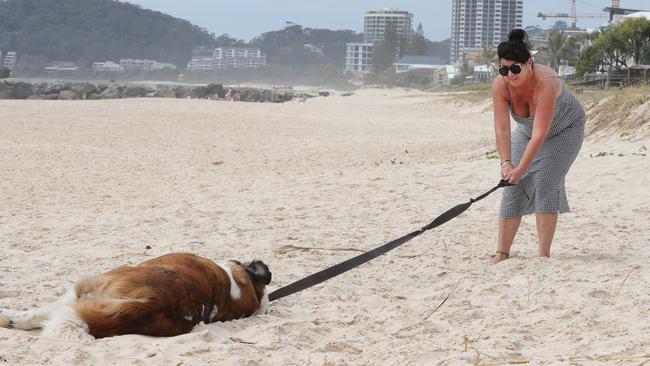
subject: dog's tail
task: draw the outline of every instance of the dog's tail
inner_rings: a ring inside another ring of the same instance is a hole
[[[171,317],[162,307],[153,291],[146,286],[133,286],[133,283],[128,283],[102,276],[98,276],[77,282],[76,288],[79,298],[73,307],[78,316],[87,324],[89,333],[97,338],[126,334],[140,334],[156,336],[172,336],[188,332],[193,328],[194,324],[185,318],[178,319]]]

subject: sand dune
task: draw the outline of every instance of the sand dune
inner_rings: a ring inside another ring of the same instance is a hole
[[[370,249],[417,229],[445,210],[493,187],[498,181],[498,162],[485,157],[494,147],[491,114],[485,105],[471,107],[448,96],[395,89],[368,89],[348,97],[334,96],[280,104],[231,103],[196,100],[137,99],[75,102],[55,101],[0,101],[0,307],[26,309],[54,301],[79,277],[171,252],[189,251],[216,259],[262,259],[271,266],[273,290],[359,253],[346,251],[311,250],[275,253],[283,245]],[[102,365],[231,365],[339,365],[343,364],[482,365],[519,361],[537,365],[598,364],[637,365],[650,359],[650,250],[650,174],[647,149],[650,140],[626,141],[615,139],[586,142],[566,181],[573,212],[561,216],[551,259],[538,259],[534,217],[527,217],[516,240],[511,259],[493,267],[488,258],[495,249],[497,212],[500,193],[491,195],[454,220],[373,261],[325,283],[272,303],[268,315],[196,327],[192,333],[174,338],[153,338],[133,335],[103,339],[87,344],[47,339],[34,332],[0,329],[0,362],[15,365],[61,364]],[[431,313],[447,297],[445,304]]]

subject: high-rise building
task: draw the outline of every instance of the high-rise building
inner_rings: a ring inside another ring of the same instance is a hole
[[[405,38],[409,41],[413,39],[412,21],[413,15],[409,12],[391,8],[381,8],[383,9],[364,11],[364,37],[363,42],[357,43],[348,43],[346,53],[346,64],[345,71],[354,74],[365,74],[372,71],[372,62],[375,45],[383,40],[386,31],[391,25],[394,29],[398,38]]]
[[[380,42],[383,38],[387,28],[391,25],[395,28],[398,38],[403,37],[411,41],[412,36],[412,21],[413,15],[409,12],[391,8],[384,8],[377,10],[372,10],[364,12],[364,43],[371,43]]]
[[[455,64],[462,64],[467,54],[472,54],[480,53],[483,47],[495,48],[501,42],[507,39],[508,32],[514,28],[521,28],[523,21],[523,0],[453,0],[452,7],[451,55],[451,62]]]

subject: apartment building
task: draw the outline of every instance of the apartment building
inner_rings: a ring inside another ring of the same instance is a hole
[[[366,11],[364,14],[364,43],[373,43],[382,41],[385,33],[388,27],[393,26],[396,31],[398,38],[403,37],[410,41],[413,37],[412,22],[413,15],[409,12],[391,8],[382,8],[382,9]]]
[[[266,65],[267,61],[267,55],[257,48],[233,47],[222,47],[215,49],[213,57],[218,60],[218,67],[222,69],[237,68],[254,68]]]
[[[170,63],[161,63],[155,60],[151,60],[143,59],[144,60],[136,59],[120,59],[119,64],[127,71],[140,70],[151,71],[168,69],[171,70],[175,70],[176,66]]]
[[[451,62],[455,64],[462,64],[468,54],[480,53],[484,46],[495,48],[501,42],[507,39],[508,32],[514,28],[521,28],[523,23],[523,0],[452,0]]]
[[[372,71],[372,67],[373,51],[374,47],[372,43],[348,43],[346,46],[346,64],[345,71],[353,73],[368,73]]]
[[[198,57],[192,58],[188,64],[187,69],[191,71],[208,70],[243,69],[246,68],[256,68],[267,64],[267,55],[257,48],[237,47],[221,47],[213,50],[212,57]]]

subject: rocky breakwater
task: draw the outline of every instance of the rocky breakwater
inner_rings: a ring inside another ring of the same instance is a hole
[[[0,99],[60,100],[91,100],[148,97],[159,98],[188,98],[222,100],[230,100],[248,102],[282,102],[291,100],[295,97],[300,96],[289,90],[278,90],[247,87],[225,87],[221,84],[209,84],[204,86],[188,85],[159,84],[121,83],[112,82],[108,83],[70,82],[44,82],[38,83],[9,80],[0,80]]]

